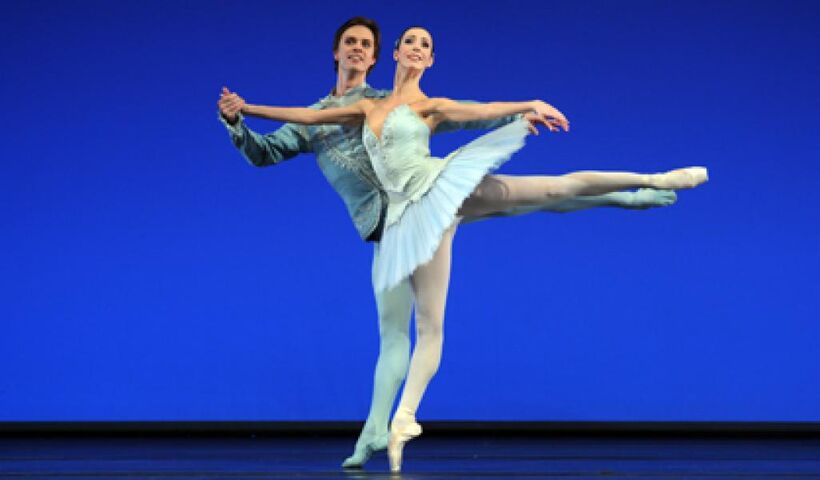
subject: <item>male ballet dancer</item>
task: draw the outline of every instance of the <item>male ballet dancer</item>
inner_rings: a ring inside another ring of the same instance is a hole
[[[232,142],[250,163],[260,167],[276,164],[302,153],[313,152],[324,175],[343,200],[362,239],[378,243],[387,203],[386,195],[373,171],[362,142],[362,125],[349,126],[325,125],[310,126],[287,123],[272,133],[261,135],[246,127],[240,112],[245,100],[224,87],[218,103],[221,120],[229,130]],[[407,373],[410,353],[409,327],[413,301],[409,280],[405,280],[393,289],[376,294],[379,321],[380,351],[376,365],[370,411],[352,454],[341,465],[346,468],[361,468],[374,452],[386,448],[390,413],[398,391]],[[389,95],[389,91],[372,89],[366,82],[366,77],[377,61],[380,48],[380,29],[374,20],[355,16],[340,26],[334,36],[333,52],[337,83],[331,93],[310,107],[323,108],[352,104],[364,97],[379,98]],[[675,193],[667,190],[642,189],[635,192],[616,192],[603,195],[576,197],[546,204],[518,208],[485,217],[465,218],[461,224],[497,216],[510,216],[539,211],[568,212],[591,208],[608,206],[633,209],[667,206],[675,202]],[[459,129],[491,129],[513,121],[516,116],[497,120],[440,125],[435,133]],[[526,116],[535,130],[535,117]],[[544,124],[552,131],[558,130],[555,125]]]

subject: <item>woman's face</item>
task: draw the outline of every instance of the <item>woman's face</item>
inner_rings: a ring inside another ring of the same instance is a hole
[[[394,52],[394,58],[401,66],[411,69],[418,69],[422,70],[429,67],[433,64],[432,41],[432,37],[428,31],[422,28],[411,28],[405,32],[399,42],[398,48]]]

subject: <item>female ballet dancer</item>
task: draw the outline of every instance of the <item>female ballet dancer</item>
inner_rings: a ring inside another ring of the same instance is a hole
[[[383,99],[364,99],[345,107],[322,109],[271,107],[247,104],[241,109],[246,115],[304,124],[363,122],[363,139],[378,177],[389,196],[389,204],[375,263],[374,281],[378,290],[387,290],[409,276],[415,299],[417,338],[399,405],[391,423],[388,450],[391,471],[400,471],[403,444],[422,433],[415,415],[423,393],[439,366],[443,339],[442,330],[449,277],[451,244],[457,224],[462,217],[490,214],[521,206],[533,205],[580,195],[595,195],[632,188],[682,189],[695,187],[707,180],[706,168],[691,167],[658,174],[640,174],[624,172],[576,172],[559,176],[513,176],[487,174],[504,163],[522,145],[530,124],[522,120],[490,132],[442,159],[429,156],[429,134],[441,121],[467,121],[499,117],[519,113],[534,112],[553,128],[569,129],[569,123],[562,113],[542,101],[463,104],[444,98],[429,98],[420,90],[419,81],[425,70],[433,64],[433,45],[430,33],[421,27],[410,27],[400,37],[393,54],[397,64],[392,94]]]

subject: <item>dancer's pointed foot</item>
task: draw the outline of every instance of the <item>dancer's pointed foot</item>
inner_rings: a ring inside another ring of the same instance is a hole
[[[708,170],[704,167],[688,167],[674,170],[660,174],[654,174],[649,176],[651,186],[658,189],[668,189],[672,190],[692,188],[704,183],[708,180]]]
[[[643,188],[633,192],[626,192],[631,194],[623,206],[624,208],[641,210],[656,207],[664,207],[669,206],[675,203],[677,199],[677,194],[671,190],[662,190],[647,188]]]
[[[422,433],[422,427],[411,417],[403,417],[395,416],[391,424],[387,450],[390,467],[391,472],[400,472],[402,461],[402,454],[404,446],[409,440],[418,436]]]
[[[342,468],[362,468],[365,463],[370,459],[374,452],[386,449],[387,448],[389,433],[384,433],[377,435],[371,435],[363,432],[355,445],[353,454],[342,462]]]

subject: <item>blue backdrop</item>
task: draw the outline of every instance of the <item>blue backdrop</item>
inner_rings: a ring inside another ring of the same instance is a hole
[[[712,181],[682,194],[674,207],[641,212],[609,209],[493,220],[461,227],[456,238],[443,363],[419,411],[419,420],[692,421],[820,421],[820,377],[818,175],[820,108],[820,4],[812,1],[747,1],[421,2],[417,3],[212,1],[29,1],[7,6],[0,21],[3,102],[0,188],[3,310],[0,326],[0,421],[363,420],[367,410],[377,349],[376,315],[370,285],[371,246],[360,241],[341,202],[308,155],[265,170],[246,165],[216,117],[217,96],[223,84],[257,104],[306,105],[327,94],[334,84],[331,50],[334,29],[351,15],[370,15],[382,24],[386,47],[369,83],[389,89],[394,67],[389,46],[404,26],[426,25],[436,42],[436,63],[421,83],[429,95],[478,100],[545,99],[571,119],[571,133],[534,136],[503,172],[558,174],[579,169],[658,171],[685,165],[707,165]],[[477,134],[459,133],[435,138],[433,152],[442,155]],[[265,133],[279,125],[252,119],[251,127]]]

